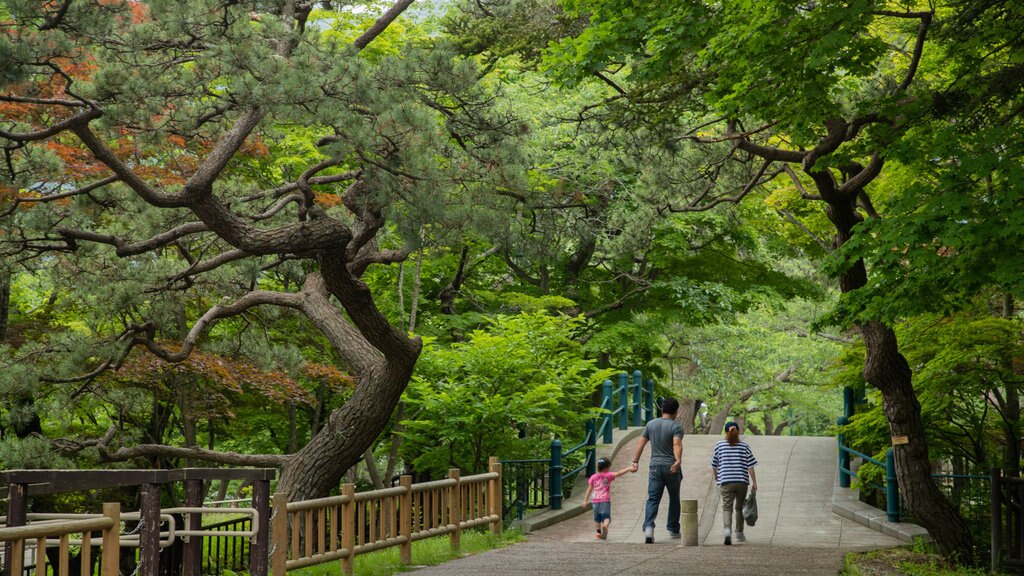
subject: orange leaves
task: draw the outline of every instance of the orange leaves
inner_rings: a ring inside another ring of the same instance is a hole
[[[77,180],[105,173],[109,171],[86,149],[80,145],[74,146],[65,144],[58,140],[50,140],[45,143],[46,148],[55,153],[63,162],[71,180]]]
[[[262,137],[257,134],[252,134],[244,141],[242,146],[239,151],[240,154],[257,158],[269,156],[269,149],[262,138]]]
[[[354,378],[349,375],[342,372],[336,366],[311,362],[307,362],[303,368],[301,373],[305,378],[323,383],[335,391],[339,391],[353,388],[355,384]]]
[[[340,194],[315,192],[314,196],[317,204],[326,207],[333,207],[342,204],[342,198]]]
[[[105,376],[133,385],[168,390],[184,382],[201,382],[198,390],[207,395],[227,396],[254,393],[277,405],[314,405],[315,401],[312,393],[301,386],[298,380],[283,372],[263,370],[245,359],[228,357],[200,351],[193,351],[185,361],[178,363],[169,363],[151,354],[138,350],[133,352],[118,372]],[[353,378],[330,365],[308,362],[303,368],[301,374],[303,378],[321,383],[336,391],[351,388],[354,384]],[[176,345],[165,345],[165,348],[173,352],[181,349]]]

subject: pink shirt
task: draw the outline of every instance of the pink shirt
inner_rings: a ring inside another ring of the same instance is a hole
[[[611,472],[597,473],[589,477],[588,482],[593,487],[592,502],[598,503],[601,502],[610,502],[610,483],[616,479],[615,474]]]

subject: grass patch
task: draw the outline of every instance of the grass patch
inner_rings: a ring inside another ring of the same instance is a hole
[[[944,560],[937,554],[925,550],[920,545],[858,553],[850,553],[846,555],[843,576],[987,576],[991,574],[985,568],[969,568],[952,564]]]
[[[497,537],[489,532],[477,531],[462,531],[460,553],[453,553],[450,548],[448,536],[442,536],[418,541],[412,544],[412,566],[424,566],[441,564],[460,557],[510,545],[524,540],[521,532],[509,530]],[[411,569],[400,563],[398,546],[356,556],[354,573],[361,576],[388,576]],[[335,576],[339,573],[340,561],[333,561],[328,563],[289,572],[289,576]]]

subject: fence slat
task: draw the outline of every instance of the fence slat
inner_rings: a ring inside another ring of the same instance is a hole
[[[399,525],[399,535],[406,539],[400,546],[400,562],[405,565],[409,565],[412,561],[411,548],[412,539],[411,534],[414,529],[412,522],[412,506],[413,496],[411,492],[412,478],[409,474],[400,476],[400,485],[407,490],[401,497],[399,508],[400,512]]]
[[[103,530],[102,555],[102,561],[101,576],[119,576],[120,519],[120,503],[103,503],[103,515],[113,520],[113,527]]]
[[[288,498],[287,494],[278,492],[273,495],[273,505],[274,511],[272,523],[273,539],[274,543],[271,552],[272,576],[286,576],[288,530],[288,514],[287,510]]]
[[[317,540],[317,553],[322,554],[326,551],[326,547],[325,541],[326,537],[325,530],[326,530],[325,521],[326,508],[319,510],[316,515],[317,523],[316,522]]]
[[[354,563],[356,540],[356,535],[354,507],[355,484],[350,483],[342,484],[342,495],[350,498],[342,504],[341,529],[341,546],[349,552],[347,556],[342,559],[342,573],[346,576],[352,576],[354,569]]]
[[[59,576],[69,576],[69,536],[65,534],[60,537],[59,546],[59,563],[58,572]]]
[[[453,552],[458,552],[461,545],[461,529],[460,525],[461,517],[461,498],[462,486],[460,482],[461,473],[458,468],[453,468],[449,470],[448,477],[455,480],[455,484],[447,492],[449,496],[448,507],[448,524],[454,524],[454,529],[450,534],[450,547]]]
[[[496,535],[500,535],[503,528],[502,499],[502,469],[500,461],[497,457],[489,457],[489,471],[498,474],[497,478],[488,481],[489,491],[489,502],[488,511],[489,515],[497,517],[497,520],[491,524],[491,532]],[[652,399],[648,397],[649,403]]]
[[[36,540],[36,563],[35,572],[36,576],[46,576],[46,539],[43,537]]]
[[[82,535],[82,543],[80,555],[81,565],[81,576],[92,576],[91,539],[91,531],[85,531]]]

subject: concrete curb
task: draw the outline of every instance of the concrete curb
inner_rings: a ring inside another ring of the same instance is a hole
[[[889,536],[911,544],[917,539],[922,539],[927,542],[932,541],[927,531],[922,527],[912,523],[904,522],[894,523],[887,520],[886,512],[860,501],[857,490],[841,488],[837,484],[833,486],[832,507],[833,513]]]
[[[562,510],[554,510],[545,508],[533,513],[521,520],[514,520],[511,528],[520,530],[525,534],[544,528],[584,513],[590,508],[583,505],[583,497],[585,493],[587,482],[585,475],[581,473],[577,477],[572,489],[572,496],[563,502]],[[596,447],[596,458],[607,457],[613,461],[618,453],[623,447],[642,433],[644,427],[633,427],[623,432],[616,430],[616,435],[613,444],[603,445],[599,443]]]

